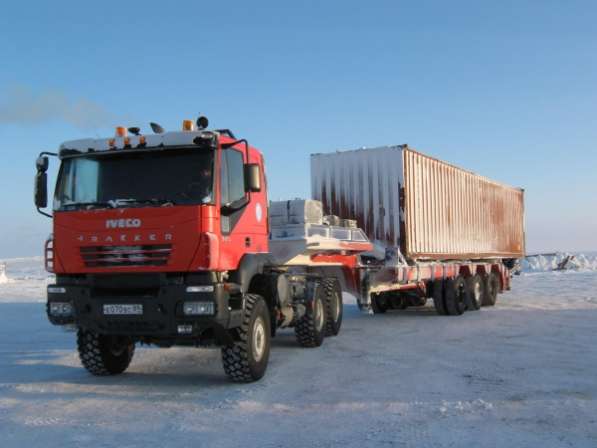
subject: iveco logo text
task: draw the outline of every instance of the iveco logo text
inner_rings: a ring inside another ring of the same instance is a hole
[[[112,219],[106,220],[106,228],[110,229],[111,228],[137,228],[141,227],[141,220],[136,218],[130,219]]]

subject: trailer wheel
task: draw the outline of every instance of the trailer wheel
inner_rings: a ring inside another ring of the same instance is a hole
[[[374,314],[384,314],[389,308],[389,304],[387,299],[384,295],[380,294],[373,294],[371,297],[371,307]]]
[[[325,336],[326,328],[326,309],[325,305],[326,297],[322,283],[317,283],[315,286],[314,297],[310,304],[308,304],[305,314],[297,321],[295,328],[295,335],[298,342],[302,347],[317,347],[322,345]]]
[[[77,348],[81,362],[87,371],[96,376],[104,376],[120,374],[127,369],[134,355],[135,345],[130,337],[120,336],[112,336],[102,335],[79,328],[77,334]]]
[[[342,292],[338,279],[331,277],[324,279],[322,283],[326,298],[325,306],[326,316],[326,327],[325,336],[334,336],[338,335],[342,324],[343,312],[343,307]]]
[[[483,290],[484,288],[482,279],[479,274],[474,274],[476,275],[471,276],[466,279],[467,293],[467,309],[472,310],[478,310],[481,308],[483,297]]]
[[[489,275],[485,276],[485,282],[484,293],[482,301],[482,306],[494,306],[497,300],[497,296],[500,286],[500,280],[498,274],[492,271]]]
[[[464,279],[460,274],[453,279],[446,280],[445,285],[444,297],[447,313],[450,315],[461,315],[465,312],[467,299],[466,284]]]
[[[245,299],[245,306],[242,324],[238,331],[238,340],[231,345],[222,348],[221,353],[224,370],[229,379],[235,382],[250,382],[258,380],[265,374],[269,359],[271,331],[270,326],[270,316],[264,300],[261,296],[254,294],[246,294]]]
[[[439,315],[446,315],[448,314],[445,303],[444,296],[444,282],[441,280],[435,280],[433,283],[433,298],[434,304],[436,311]]]

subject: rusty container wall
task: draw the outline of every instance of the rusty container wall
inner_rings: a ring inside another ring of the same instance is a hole
[[[524,202],[522,190],[503,185],[402,146],[380,148],[311,155],[312,197],[323,202],[324,213],[357,219],[359,225],[375,243],[387,246],[397,246],[408,259],[415,260],[479,259],[484,258],[518,258],[524,254]]]
[[[405,231],[403,249],[407,257],[413,259],[463,259],[486,258],[518,258],[524,255],[524,190],[504,185],[406,148],[403,152]]]
[[[356,219],[359,227],[364,230],[371,240],[385,246],[398,246],[400,242],[400,186],[402,182],[402,145],[322,154],[312,154],[311,159],[311,176],[312,198],[323,202],[324,214],[333,214],[345,218]]]

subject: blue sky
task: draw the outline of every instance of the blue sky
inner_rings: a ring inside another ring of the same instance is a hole
[[[147,126],[148,121],[157,121],[169,129],[178,129],[182,120],[204,112],[215,127],[229,127],[265,152],[271,199],[309,195],[309,153],[402,143],[496,179],[527,189],[527,241],[529,250],[597,250],[597,3],[590,1],[542,1],[388,1],[114,2],[8,2],[0,15],[0,152],[3,162],[0,166],[0,258],[41,253],[41,245],[50,230],[50,221],[34,212],[32,201],[33,161],[40,150],[54,150],[61,141],[78,137],[111,135],[118,124]]]

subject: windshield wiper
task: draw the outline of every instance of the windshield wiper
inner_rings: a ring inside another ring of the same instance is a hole
[[[129,198],[124,199],[115,199],[108,201],[113,208],[116,208],[124,205],[143,204],[147,204],[165,206],[171,206],[176,205],[174,201],[167,199],[153,198],[141,199]]]
[[[88,209],[99,208],[114,208],[112,204],[113,203],[107,202],[75,202],[64,204],[63,204],[61,208],[78,208],[80,207]]]

